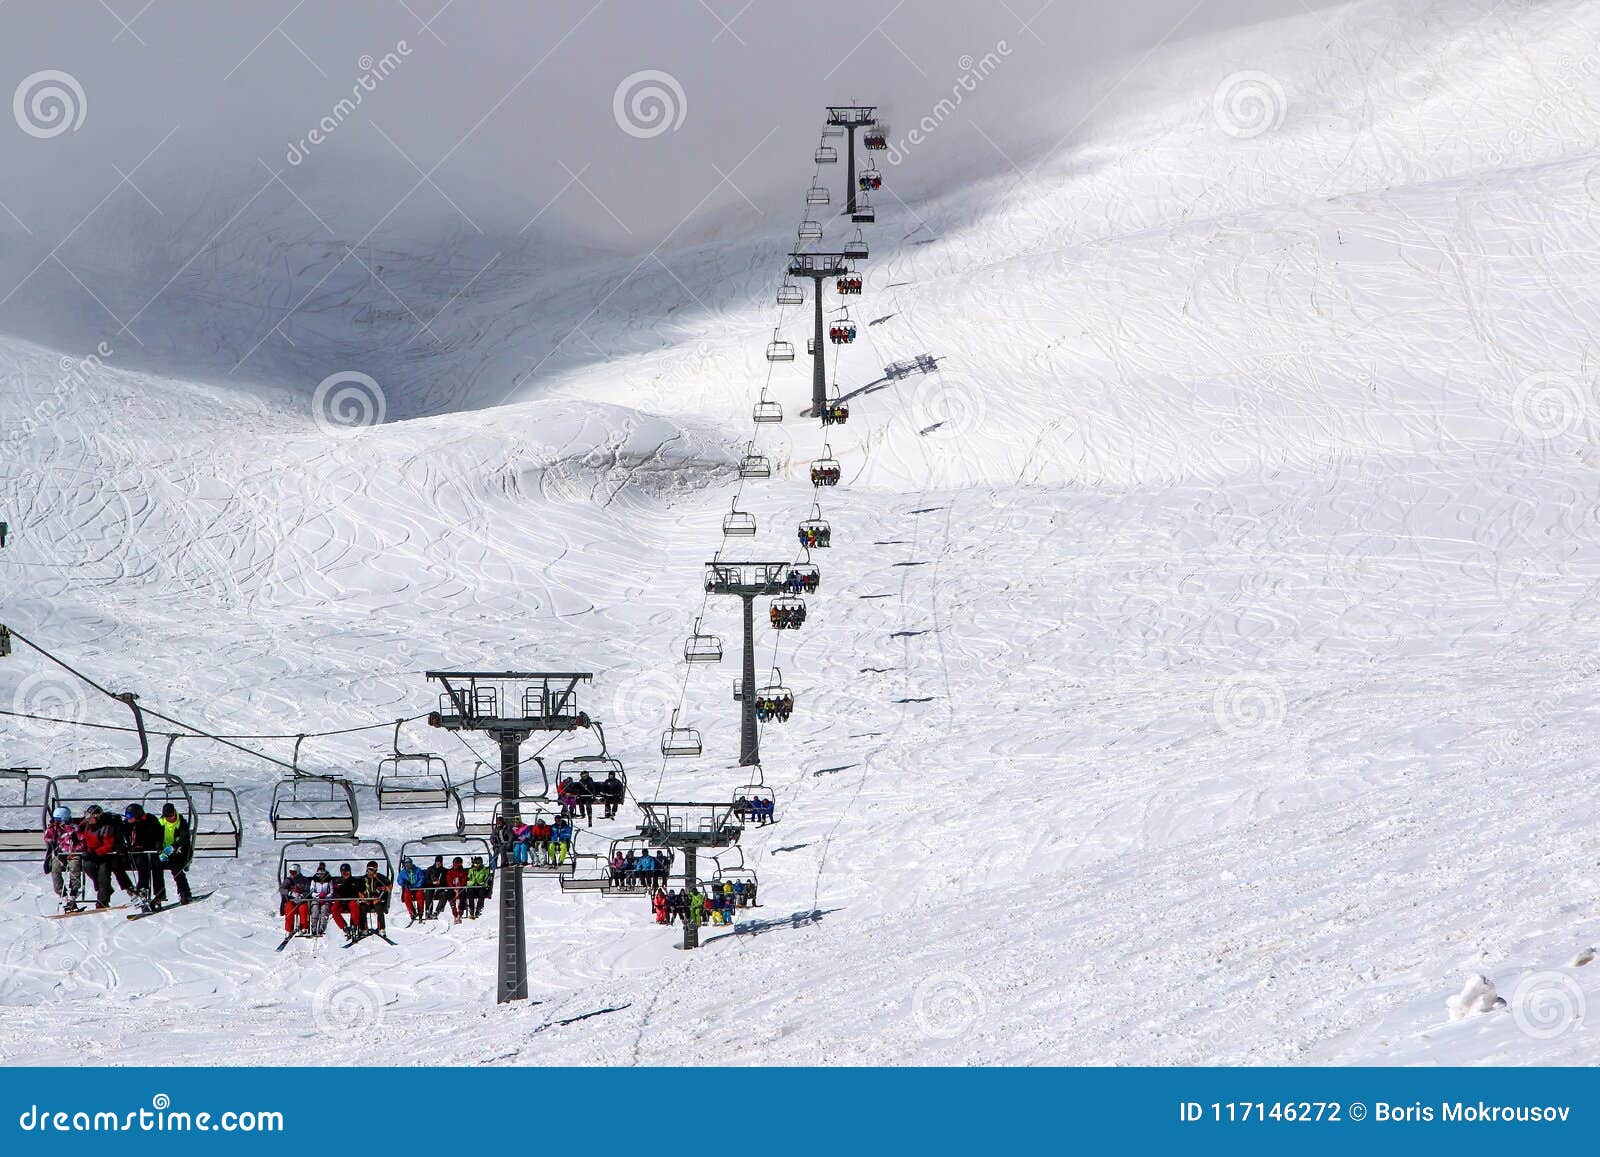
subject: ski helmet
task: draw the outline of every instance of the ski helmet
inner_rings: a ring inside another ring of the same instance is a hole
[[[64,805],[56,807],[53,813],[53,819],[64,822],[72,820],[72,814],[70,808]]]
[[[85,812],[86,817],[95,817],[103,814],[103,808],[99,805],[90,805]]]
[[[131,820],[135,820],[144,817],[144,811],[141,805],[137,803],[130,803],[126,808],[124,812],[124,818]]]

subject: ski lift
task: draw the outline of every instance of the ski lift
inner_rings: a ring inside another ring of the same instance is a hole
[[[718,635],[700,633],[701,620],[697,617],[694,627],[684,644],[684,660],[690,663],[712,663],[721,661],[723,653],[722,642]]]
[[[678,722],[679,710],[673,709],[670,726],[662,733],[660,747],[663,757],[688,757],[701,755],[703,750],[702,738],[699,730],[689,727],[680,727]]]
[[[830,524],[821,517],[820,507],[814,504],[812,516],[799,524],[798,537],[801,545],[808,549],[825,549],[830,547],[831,533]]]
[[[605,894],[610,881],[609,866],[606,855],[599,853],[575,853],[570,856],[570,871],[560,876],[559,885],[561,892],[592,892]]]
[[[32,767],[0,769],[0,861],[33,860],[42,856],[45,850],[43,830],[50,817],[46,809],[50,777],[37,773],[40,769]]]
[[[800,286],[791,282],[786,279],[780,286],[777,292],[777,305],[799,305],[804,303],[804,293]]]
[[[863,280],[859,273],[838,277],[836,283],[837,292],[841,295],[860,295],[863,290]]]
[[[337,876],[341,865],[348,863],[354,876],[363,876],[367,862],[375,862],[384,877],[393,880],[392,865],[387,850],[381,841],[350,836],[329,835],[320,837],[294,840],[284,844],[280,853],[277,879],[280,884],[287,878],[290,867],[298,867],[304,876],[310,877],[321,863],[326,865],[330,873]]]
[[[775,795],[772,789],[762,782],[739,787],[734,794],[734,816],[738,821],[752,823],[756,826],[765,826],[778,822]]]
[[[825,443],[822,456],[811,464],[810,473],[813,486],[836,486],[840,482],[842,474],[840,463],[832,457],[831,447]]]
[[[769,618],[774,630],[798,630],[804,623],[806,616],[806,608],[803,599],[791,596],[783,596],[774,599],[769,608]]]
[[[889,127],[884,122],[874,122],[867,125],[863,134],[863,143],[867,149],[875,151],[886,150]]]
[[[376,791],[379,810],[409,810],[448,807],[454,798],[446,762],[442,757],[427,753],[404,753],[399,750],[400,729],[403,721],[397,720],[395,724],[394,752],[380,760],[376,785]]]
[[[794,699],[792,691],[782,684],[781,672],[774,668],[773,682],[757,689],[755,700],[756,714],[759,722],[787,722],[793,709]]]
[[[801,563],[789,566],[784,581],[785,594],[807,594],[814,593],[820,588],[820,570],[815,564]]]
[[[871,204],[859,200],[851,215],[852,222],[859,224],[875,223],[875,210]],[[863,251],[859,256],[866,257],[863,245]],[[851,247],[847,243],[846,250]]]
[[[718,847],[730,846],[737,842],[743,829],[733,820],[731,802],[686,802],[640,801],[639,806],[643,815],[639,835],[653,846],[673,845],[677,846]]]
[[[849,415],[849,408],[847,403],[836,398],[827,402],[820,416],[822,426],[841,425],[847,422]]]
[[[725,868],[718,864],[707,886],[721,888],[725,885],[732,887],[737,908],[761,906],[757,898],[759,883],[757,875],[753,869],[741,866]]]
[[[769,400],[764,393],[753,408],[752,415],[753,421],[758,424],[769,424],[778,423],[783,420],[782,404],[774,400]]]
[[[814,162],[819,165],[826,164],[835,164],[838,160],[837,147],[820,143],[814,154]]]
[[[779,330],[775,328],[773,340],[767,346],[766,355],[768,362],[794,361],[794,349],[792,343],[778,337]]]
[[[298,764],[298,755],[304,736],[298,736],[295,741],[290,774],[275,786],[269,809],[269,817],[276,840],[297,837],[354,837],[360,820],[353,784],[347,778],[335,775],[315,775],[300,771]]]
[[[846,257],[853,260],[863,260],[869,257],[869,248],[863,237],[862,231],[858,229],[854,238],[846,242],[843,247],[843,252]]]
[[[850,344],[856,340],[858,329],[846,313],[845,317],[834,322],[830,326],[828,334],[830,342],[835,345]]]
[[[402,865],[409,859],[425,870],[432,859],[442,857],[447,868],[451,867],[453,858],[461,858],[464,867],[471,866],[473,858],[481,859],[490,870],[487,898],[492,897],[498,866],[490,841],[482,836],[453,833],[446,833],[415,838],[402,842],[397,855],[397,862]]]
[[[808,188],[805,199],[807,205],[828,205],[831,199],[829,190],[824,186],[818,183],[814,183]]]
[[[561,887],[564,892],[597,892],[605,896],[646,896],[661,877],[657,874],[661,866],[659,861],[664,858],[668,880],[677,859],[672,850],[658,842],[653,843],[637,835],[612,840],[606,853],[579,853],[577,870],[569,877],[561,879]],[[617,878],[612,873],[611,860],[619,854],[625,857],[649,854],[659,862],[645,879],[636,875]]]
[[[882,176],[881,172],[874,163],[869,161],[868,166],[858,174],[858,188],[862,191],[872,191],[880,189],[882,185]]]
[[[824,127],[822,131],[822,137],[825,139],[839,138],[843,136],[844,131],[843,127],[830,124]]]
[[[822,238],[823,231],[820,223],[808,217],[802,220],[798,229],[798,237],[802,240],[813,240]]]
[[[90,805],[97,805],[107,812],[121,816],[129,804],[143,805],[146,798],[152,796],[164,802],[171,802],[194,832],[194,807],[187,785],[177,777],[143,768],[107,768],[88,769],[49,778],[44,812],[47,816],[60,806],[69,806],[77,816]],[[157,784],[154,791],[147,785]]]
[[[724,536],[745,537],[755,536],[756,531],[756,522],[754,516],[746,512],[739,511],[735,505],[723,519],[722,528]]]
[[[743,702],[743,682],[741,678],[737,678],[733,680],[732,689],[732,697],[734,702]]]
[[[739,478],[744,479],[762,479],[771,477],[771,464],[768,457],[755,453],[754,443],[752,441],[747,448],[747,452],[741,460],[739,467]]]

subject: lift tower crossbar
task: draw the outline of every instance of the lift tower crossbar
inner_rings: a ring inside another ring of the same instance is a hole
[[[791,276],[810,278],[813,282],[814,296],[813,379],[812,415],[821,417],[827,405],[825,356],[827,347],[824,330],[823,301],[823,281],[842,276],[850,271],[853,258],[842,252],[791,252],[788,271]]]
[[[501,815],[514,824],[520,820],[520,746],[534,732],[560,732],[596,726],[577,706],[577,686],[592,680],[592,674],[579,672],[457,671],[427,671],[425,677],[442,685],[438,709],[428,714],[429,725],[453,731],[476,731],[492,736],[499,744],[501,759]],[[509,859],[501,864],[497,1003],[528,998],[526,934],[521,865]]]

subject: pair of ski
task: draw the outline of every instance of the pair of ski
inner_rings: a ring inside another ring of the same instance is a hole
[[[123,911],[135,906],[131,904],[121,904],[104,907],[86,906],[46,915],[48,919],[62,919],[80,916]],[[157,905],[152,905],[130,913],[125,917],[129,920],[137,920],[170,911],[180,907],[189,906],[179,903],[164,903]],[[192,895],[188,905],[200,902],[210,896],[211,892]]]
[[[347,939],[346,943],[339,947],[348,949],[368,936],[376,936],[392,946],[398,946],[384,932],[376,930],[364,930],[357,936]],[[298,937],[310,937],[310,932],[303,930],[295,930],[286,935],[274,951],[282,952],[292,940]]]

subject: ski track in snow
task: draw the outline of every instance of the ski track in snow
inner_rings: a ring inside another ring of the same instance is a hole
[[[1508,995],[1558,976],[1586,1001],[1600,973],[1567,965],[1600,935],[1600,841],[1587,821],[1600,560],[1593,378],[1596,84],[1584,71],[1550,79],[1600,35],[1593,6],[1374,3],[1167,52],[1161,93],[1139,93],[1036,179],[990,178],[911,206],[883,197],[857,345],[841,355],[839,380],[875,383],[828,438],[846,476],[821,499],[836,532],[805,629],[760,648],[797,694],[794,720],[762,735],[784,822],[745,840],[765,906],[694,954],[677,953],[638,900],[561,895],[551,880],[528,881],[530,1002],[493,1006],[493,921],[392,931],[399,945],[295,941],[280,955],[267,810],[276,769],[200,742],[177,745],[174,770],[239,787],[247,840],[241,860],[200,862],[204,905],[133,923],[111,914],[60,922],[37,864],[0,865],[0,1062],[423,1063],[1589,1063],[1594,1051],[1581,1015],[1542,1036],[1501,1012],[1449,1023],[1444,1000],[1480,971]],[[313,731],[426,711],[425,668],[508,665],[596,671],[587,699],[643,799],[736,786],[730,663],[690,674],[683,720],[705,731],[707,758],[661,771],[654,744],[678,695],[679,651],[735,480],[770,322],[778,239],[701,245],[674,263],[705,282],[706,311],[660,321],[646,283],[613,294],[614,268],[564,269],[562,296],[520,282],[509,260],[443,317],[422,374],[468,391],[404,394],[408,420],[343,434],[319,431],[298,399],[113,366],[94,373],[0,463],[11,542],[0,558],[7,622],[161,711],[226,730]],[[804,358],[773,377],[792,421],[760,436],[776,476],[743,486],[763,536],[731,554],[790,558],[819,432],[796,418],[808,380]],[[387,734],[306,742],[301,765],[362,781],[362,834],[397,846],[440,825],[437,814],[377,811],[370,787]],[[1210,98],[1230,59],[1275,72],[1290,92],[1283,126],[1247,141],[1218,132]],[[119,724],[126,718],[21,649],[0,671],[0,704]],[[54,407],[63,355],[13,338],[0,343],[0,431]],[[127,750],[105,734],[6,721],[6,761],[68,769]],[[586,331],[605,362],[556,357],[541,393],[504,400],[506,367],[535,361],[603,298]],[[1549,438],[1524,383],[1537,373],[1582,387]],[[400,291],[444,299],[436,263],[397,261]],[[411,726],[407,742],[444,753],[460,780],[474,757],[451,737]],[[939,372],[878,379],[886,364],[936,355]],[[350,302],[331,294],[315,324],[331,333]],[[713,602],[706,625],[732,641],[734,612]],[[1486,159],[1519,130],[1516,156]]]

